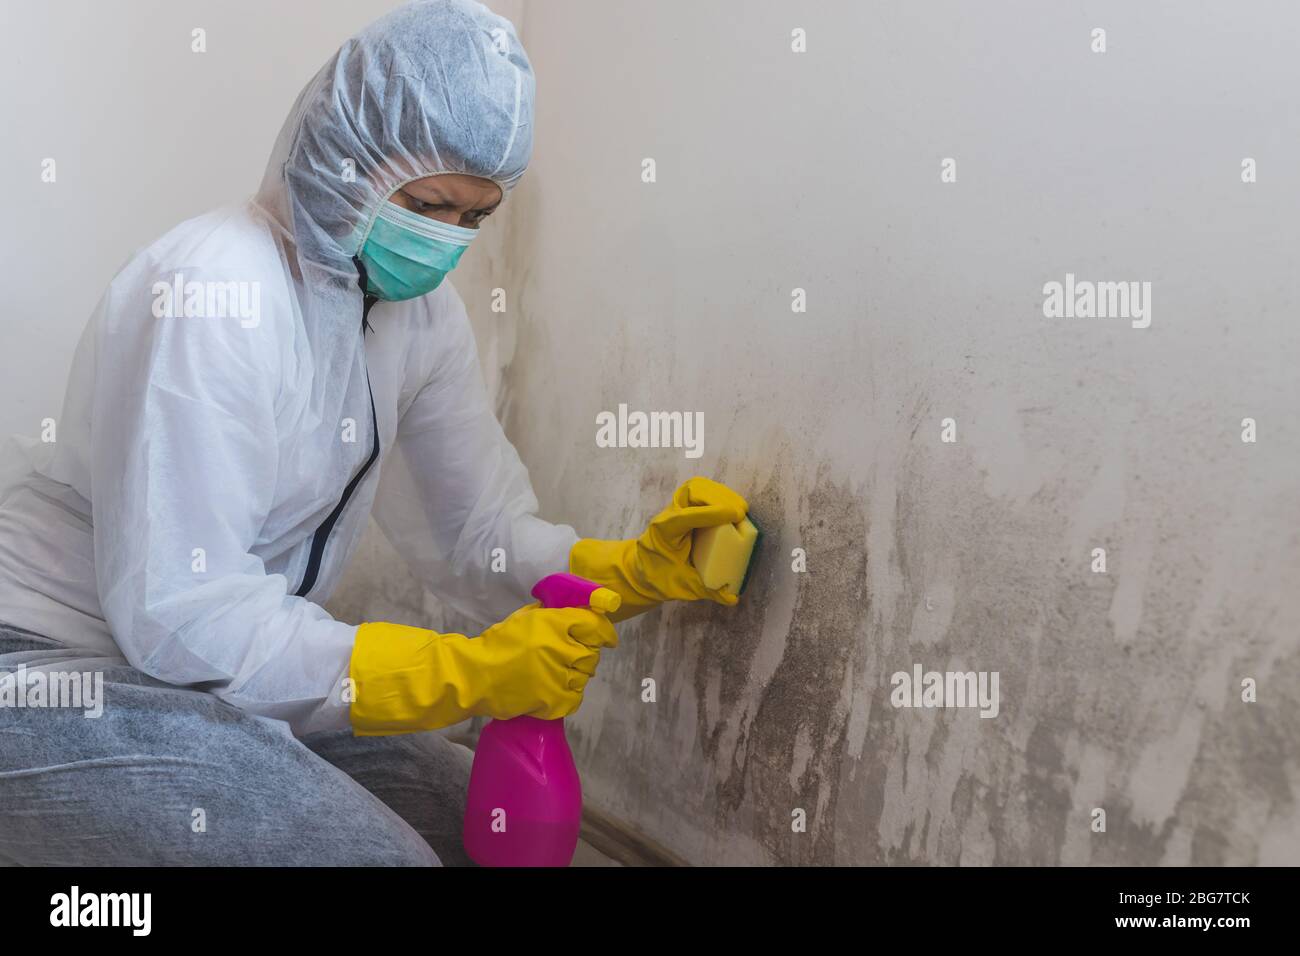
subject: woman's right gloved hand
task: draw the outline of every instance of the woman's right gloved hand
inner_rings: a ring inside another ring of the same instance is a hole
[[[378,621],[358,626],[350,667],[353,697],[350,707],[351,724],[357,736],[377,736],[443,728],[475,715],[506,719],[523,715],[555,720],[578,709],[587,680],[595,673],[601,647],[617,647],[617,634],[604,613],[588,608],[543,608],[536,604],[523,607],[476,638]]]
[[[669,506],[652,519],[646,531],[636,539],[621,540],[580,539],[570,551],[570,572],[614,591],[621,600],[621,606],[611,617],[619,622],[669,600],[710,600],[729,606],[738,603],[738,594],[707,589],[690,560],[694,531],[742,520],[749,510],[745,499],[728,487],[704,477],[692,477],[677,489]]]

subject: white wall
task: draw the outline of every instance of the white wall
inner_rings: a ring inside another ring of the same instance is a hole
[[[524,38],[540,78],[536,161],[515,198],[514,323],[499,328],[512,353],[500,404],[549,514],[595,536],[633,535],[689,474],[712,474],[746,494],[770,536],[744,609],[674,608],[626,629],[570,724],[589,797],[696,862],[1146,863],[1300,861],[1298,683],[1300,664],[1297,330],[1300,63],[1290,46],[1300,15],[1292,4],[792,3],[614,3],[553,0],[529,5]],[[1153,325],[1141,331],[1122,319],[1045,320],[1041,287],[1069,271],[1087,279],[1153,282]],[[999,671],[1000,716],[892,708],[890,676],[920,663],[927,669]],[[706,454],[594,447],[595,416],[623,401],[635,409],[704,411]],[[1089,31],[1108,29],[1108,53],[1090,53]],[[1092,548],[1109,550],[1108,574],[1090,572]],[[1259,183],[1239,181],[1245,156],[1259,160]],[[958,182],[940,184],[939,162],[956,157]],[[791,314],[792,288],[807,289],[808,314]],[[1241,443],[1240,421],[1258,419],[1259,442]],[[808,53],[789,51],[793,27],[808,30]],[[957,420],[957,444],[939,442],[942,418]],[[790,572],[794,547],[807,549],[809,573]],[[1258,703],[1239,700],[1244,677],[1259,681]],[[1095,807],[1108,810],[1107,835],[1089,830]],[[640,182],[642,158],[657,160],[658,182]],[[790,832],[795,808],[808,811],[808,833]],[[641,702],[645,677],[658,681],[658,703]]]

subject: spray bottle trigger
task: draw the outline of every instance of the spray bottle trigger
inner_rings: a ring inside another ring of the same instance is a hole
[[[600,587],[593,591],[589,598],[589,605],[592,609],[610,613],[618,611],[622,603],[620,595],[608,588]]]

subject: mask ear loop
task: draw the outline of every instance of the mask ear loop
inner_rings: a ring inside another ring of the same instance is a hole
[[[368,274],[365,266],[359,255],[353,256],[353,262],[358,272],[358,284],[363,294],[363,307],[361,324],[363,336],[368,331],[373,332],[373,327],[368,324],[368,314],[378,298],[368,291]]]

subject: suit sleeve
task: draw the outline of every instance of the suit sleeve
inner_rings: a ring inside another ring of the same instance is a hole
[[[578,537],[571,527],[549,523],[538,516],[538,503],[526,469],[493,412],[482,377],[473,332],[461,300],[451,288],[438,296],[433,332],[436,343],[432,372],[401,419],[393,456],[386,464],[374,515],[383,531],[431,591],[459,612],[482,624],[498,621],[532,599],[528,593],[540,577],[568,569],[568,554]]]

